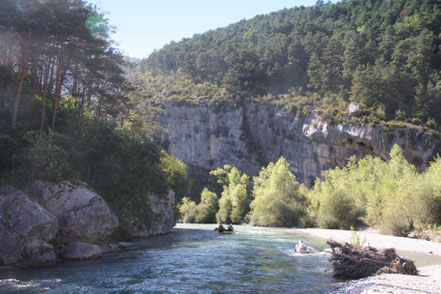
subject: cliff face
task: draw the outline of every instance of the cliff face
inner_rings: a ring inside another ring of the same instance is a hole
[[[157,120],[166,131],[156,138],[169,153],[182,160],[191,167],[200,171],[209,171],[225,164],[232,164],[250,175],[257,175],[260,168],[270,162],[277,161],[280,156],[284,156],[291,165],[294,173],[299,181],[310,185],[321,175],[322,171],[337,166],[344,166],[350,156],[362,157],[372,155],[386,159],[391,147],[396,143],[403,148],[407,160],[420,168],[425,168],[427,163],[440,148],[440,142],[424,130],[402,127],[392,129],[381,125],[377,126],[346,124],[330,124],[322,117],[313,113],[305,117],[299,118],[295,114],[275,105],[252,102],[235,106],[227,104],[200,104],[196,105],[174,102],[168,102],[159,106],[164,109]]]

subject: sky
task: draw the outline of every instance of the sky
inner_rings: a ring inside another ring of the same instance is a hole
[[[95,4],[104,13],[110,24],[116,28],[116,33],[112,34],[112,39],[118,43],[118,48],[131,57],[142,58],[146,57],[155,50],[159,50],[168,43],[191,37],[195,34],[201,33],[237,22],[243,19],[249,19],[260,14],[265,14],[283,9],[299,6],[310,6],[315,4],[317,0],[90,0],[87,2]]]

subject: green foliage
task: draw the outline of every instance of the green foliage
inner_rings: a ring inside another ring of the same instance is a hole
[[[161,155],[161,165],[162,169],[166,176],[171,188],[175,191],[177,198],[181,198],[187,192],[188,188],[188,184],[187,171],[188,167],[185,163],[174,157],[169,155],[163,151]]]
[[[354,246],[355,248],[359,248],[363,247],[366,242],[366,238],[363,238],[363,240],[360,239],[360,236],[354,228],[355,227],[351,226],[350,229],[352,233],[351,234],[350,240],[350,244]]]
[[[176,184],[176,179],[182,180],[180,170],[173,164],[177,162],[171,159],[166,169],[169,174],[165,174],[161,165],[161,154],[159,149],[154,145],[150,139],[139,136],[125,129],[116,128],[114,124],[102,121],[93,121],[83,123],[73,122],[73,126],[65,127],[63,135],[56,133],[40,136],[32,132],[26,133],[18,131],[2,132],[2,150],[9,153],[11,159],[1,158],[6,163],[1,170],[2,182],[12,184],[19,187],[26,188],[35,180],[44,180],[56,182],[67,180],[75,181],[80,180],[87,183],[105,199],[119,218],[122,224],[132,227],[149,224],[153,220],[148,196],[148,192],[163,196],[168,190],[170,186]],[[15,150],[9,150],[10,146],[20,147]],[[168,182],[167,177],[175,182]],[[180,169],[184,166],[179,164]]]
[[[188,198],[189,197],[184,197],[180,203],[178,205],[178,210],[180,214],[180,216],[179,221],[185,223],[191,223],[195,220],[197,212],[197,207],[196,203]]]
[[[266,167],[262,168],[259,176],[254,178],[254,184],[253,193],[254,199],[250,205],[251,210],[250,215],[250,223],[254,225],[263,226],[286,226],[288,227],[304,225],[303,220],[306,213],[306,209],[303,196],[299,193],[299,184],[295,181],[295,177],[290,170],[290,166],[282,156],[275,164],[271,163]]]
[[[195,223],[216,223],[216,213],[219,209],[218,198],[215,193],[210,191],[205,187],[201,194],[201,202],[197,206],[197,212],[195,218]]]
[[[402,149],[396,144],[391,150],[389,162],[385,162],[378,158],[367,157],[357,162],[354,157],[349,161],[346,167],[342,169],[338,168],[325,172],[323,181],[318,180],[313,189],[307,194],[310,205],[310,216],[315,219],[320,226],[330,228],[340,228],[347,229],[352,226],[365,225],[378,228],[384,233],[398,235],[405,235],[416,227],[420,228],[430,224],[439,224],[441,213],[441,200],[439,186],[441,178],[439,157],[425,173],[418,173],[415,167],[405,160]]]
[[[230,165],[226,165],[222,168],[219,168],[209,173],[218,178],[218,183],[223,184],[223,191],[220,199],[219,200],[219,209],[216,215],[217,223],[242,223],[249,210],[249,205],[251,200],[248,192],[249,178],[246,174],[244,174],[235,167]]]
[[[30,134],[25,138],[29,145],[18,159],[19,164],[17,171],[17,177],[13,177],[13,182],[18,186],[26,187],[36,180],[45,180],[53,182],[59,182],[70,177],[72,173],[69,160],[70,152],[69,143],[69,138],[59,134],[54,134],[50,136],[41,137],[36,134]]]
[[[17,155],[24,146],[25,142],[21,139],[23,135],[21,131],[13,128],[6,124],[0,122],[0,184],[5,181],[5,179],[8,175],[9,172],[13,169],[16,164],[17,159]]]
[[[160,165],[160,151],[149,139],[142,137],[124,129],[120,129],[109,123],[96,121],[86,125],[71,135],[76,144],[73,163],[75,164],[74,169],[79,171],[81,179],[97,190],[106,199],[122,221],[132,226],[151,222],[150,207],[147,196],[148,192],[164,195],[168,189],[167,179]]]
[[[233,97],[258,97],[262,100],[277,101],[306,113],[318,108],[339,121],[336,111],[341,115],[346,113],[348,101],[356,101],[363,105],[362,112],[368,122],[394,119],[397,111],[401,120],[416,118],[425,123],[431,117],[430,127],[439,127],[441,123],[440,85],[441,35],[441,3],[427,0],[365,1],[350,0],[307,7],[299,7],[259,16],[177,42],[171,43],[142,61],[135,80],[146,85],[154,85],[148,92],[152,100],[159,101],[184,99],[193,103],[223,99],[231,102]],[[375,111],[378,105],[383,105],[384,111],[378,115]],[[304,96],[319,98],[302,101]]]

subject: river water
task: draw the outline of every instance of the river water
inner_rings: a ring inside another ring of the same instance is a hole
[[[326,248],[324,243],[293,232],[288,229],[283,229],[237,226],[238,233],[227,235],[213,232],[214,225],[178,224],[168,235],[153,237],[138,241],[136,249],[108,253],[101,260],[77,262],[65,262],[54,267],[26,270],[0,271],[0,293],[141,293],[324,293],[333,289],[338,282],[330,276],[326,255],[296,255],[293,251],[296,243],[302,239],[320,249]]]

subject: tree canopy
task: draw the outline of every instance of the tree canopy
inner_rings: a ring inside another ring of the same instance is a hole
[[[361,104],[364,115],[373,120],[406,119],[417,124],[425,124],[432,129],[441,126],[441,3],[436,0],[344,0],[334,4],[318,4],[312,7],[300,7],[282,10],[266,15],[262,15],[180,41],[170,43],[143,60],[136,79],[140,83],[152,86],[144,93],[153,99],[185,99],[192,101],[257,97],[294,106],[306,114],[316,108],[332,113],[345,111],[350,101]]]

